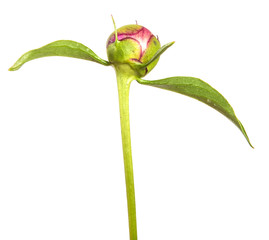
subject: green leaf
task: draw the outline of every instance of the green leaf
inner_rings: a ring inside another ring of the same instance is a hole
[[[23,64],[31,60],[43,57],[54,56],[61,56],[77,58],[91,61],[107,66],[111,64],[108,61],[104,60],[99,57],[90,49],[84,45],[80,43],[74,41],[68,40],[59,40],[46,45],[40,48],[32,50],[22,55],[16,62],[9,70],[12,71],[18,70]]]
[[[160,79],[162,80],[149,81],[140,79],[136,79],[140,84],[147,85],[176,92],[196,99],[208,105],[221,113],[233,122],[241,131],[245,137],[251,147],[253,148],[248,137],[246,132],[243,126],[236,116],[233,109],[226,99],[216,90],[209,85],[205,82],[197,78],[189,77],[169,77],[171,78]]]

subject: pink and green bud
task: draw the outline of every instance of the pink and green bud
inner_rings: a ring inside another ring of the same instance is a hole
[[[110,36],[107,41],[107,53],[109,62],[115,65],[120,64],[128,64],[135,70],[136,74],[140,77],[144,76],[154,68],[158,61],[158,58],[154,61],[145,67],[140,68],[140,64],[141,65],[148,62],[160,48],[160,43],[158,39],[146,28],[142,26],[138,25],[127,25],[117,29],[116,35],[114,31]]]

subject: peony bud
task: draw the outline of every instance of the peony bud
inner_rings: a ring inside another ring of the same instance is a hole
[[[137,76],[142,77],[152,70],[157,63],[158,62],[158,58],[146,67],[142,68],[140,65],[148,62],[160,48],[160,43],[158,39],[146,28],[142,26],[138,25],[127,25],[117,29],[116,35],[114,31],[110,36],[107,41],[107,53],[109,62],[113,64],[113,65],[126,64],[130,65],[135,72]]]

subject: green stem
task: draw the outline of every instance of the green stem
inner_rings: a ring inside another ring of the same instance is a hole
[[[125,175],[126,187],[127,198],[128,210],[129,226],[130,240],[137,240],[137,233],[136,216],[135,193],[134,185],[133,168],[132,160],[131,143],[130,131],[129,110],[129,92],[131,81],[134,80],[134,76],[125,73],[127,72],[121,69],[120,70],[116,68],[117,79],[119,100],[120,116],[121,126],[122,142],[124,162]]]

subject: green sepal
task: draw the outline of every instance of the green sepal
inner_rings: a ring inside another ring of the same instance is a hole
[[[104,60],[99,57],[90,49],[84,45],[80,43],[74,41],[68,40],[59,40],[54,42],[53,42],[44,46],[40,48],[29,51],[22,55],[16,62],[9,70],[9,71],[13,71],[17,70],[25,63],[32,60],[43,57],[54,56],[60,56],[77,58],[91,61],[107,66],[111,65],[108,61]]]
[[[148,62],[147,60],[147,62],[140,65],[141,68],[145,68],[161,56],[162,52],[163,53],[176,42],[174,41],[169,43],[168,43],[164,45],[159,49],[158,50]]]
[[[174,44],[175,42],[173,41],[160,47],[152,57],[144,63],[134,61],[130,61],[129,65],[137,72],[137,76],[139,77],[143,77],[154,68],[158,61],[161,54],[165,52],[168,48]]]
[[[205,82],[197,78],[191,77],[184,77],[172,77],[159,80],[151,81],[146,80],[138,79],[137,80],[140,84],[147,85],[176,92],[191,97],[200,101],[208,105],[221,113],[229,119],[238,127],[245,137],[251,147],[253,147],[242,124],[238,119],[235,114],[233,109],[226,99],[215,89]]]

